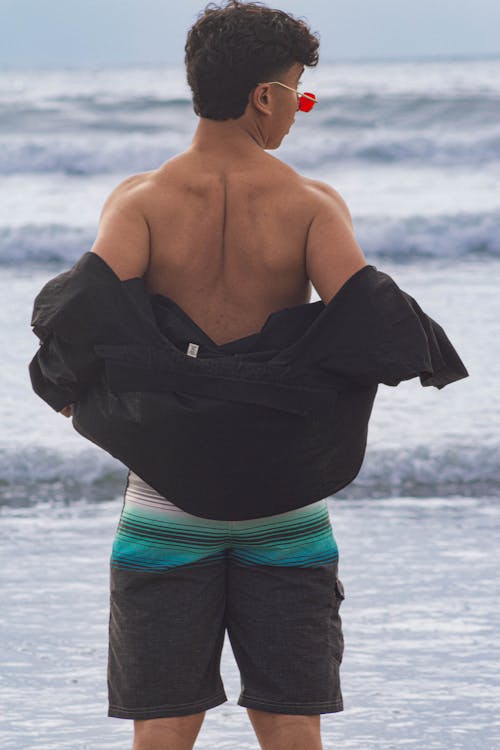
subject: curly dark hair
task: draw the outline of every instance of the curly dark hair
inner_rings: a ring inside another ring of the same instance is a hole
[[[250,92],[257,84],[277,77],[297,62],[311,68],[318,64],[319,35],[313,34],[305,21],[297,19],[281,10],[272,9],[258,2],[243,3],[236,0],[227,0],[222,7],[210,2],[189,30],[185,47],[185,60],[188,83],[192,91],[194,112],[199,116],[215,120],[226,120],[240,117],[244,113]]]

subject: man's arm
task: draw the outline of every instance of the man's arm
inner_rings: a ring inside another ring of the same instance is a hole
[[[144,176],[140,174],[131,176],[123,181],[114,189],[105,202],[101,214],[97,237],[91,249],[107,263],[121,280],[143,276],[148,267],[150,247],[149,230],[147,222],[141,208],[142,193],[141,189],[144,184]],[[72,416],[72,405],[68,404],[58,412],[67,417]]]
[[[316,211],[308,230],[306,250],[306,268],[308,276],[321,299],[327,304],[352,275],[366,265],[367,261],[355,238],[352,220],[347,204],[336,190],[327,184],[316,180],[310,180],[310,188],[314,191]]]
[[[91,249],[102,258],[122,281],[131,278],[142,277],[148,268],[150,253],[150,242],[149,227],[142,208],[144,197],[145,174],[138,174],[125,179],[114,189],[105,202],[101,214],[97,237]]]

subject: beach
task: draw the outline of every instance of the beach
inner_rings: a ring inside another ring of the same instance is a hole
[[[422,387],[418,378],[393,387],[381,385],[373,408],[364,463],[355,481],[328,501],[346,596],[341,608],[346,646],[341,672],[345,712],[321,716],[324,747],[345,749],[496,750],[500,745],[500,618],[498,584],[500,513],[500,294],[500,59],[330,65],[307,73],[308,90],[322,92],[317,108],[300,119],[276,155],[310,177],[327,181],[341,193],[351,209],[357,239],[370,263],[389,274],[446,332],[471,375],[440,390]],[[128,174],[155,168],[188,145],[195,123],[182,68],[144,67],[89,70],[0,71],[0,294],[0,343],[4,356],[0,376],[0,523],[1,609],[0,746],[6,750],[115,749],[131,746],[132,722],[107,717],[108,562],[123,499],[127,468],[76,433],[70,423],[33,394],[27,369],[39,343],[29,328],[34,297],[46,281],[69,268],[94,242],[101,206],[111,190]],[[245,709],[237,705],[240,688],[239,674],[226,636],[221,670],[229,701],[209,711],[195,746],[197,750],[258,748]]]
[[[351,750],[415,748],[430,750],[495,750],[500,744],[499,704],[500,616],[497,589],[498,537],[500,530],[500,507],[489,499],[444,498],[329,501],[332,524],[340,550],[340,574],[347,596],[342,605],[345,651],[341,672],[345,711],[321,716],[324,747]],[[0,745],[6,750],[117,749],[131,746],[132,721],[107,718],[106,665],[107,654],[108,558],[122,501],[44,505],[2,513],[1,567],[4,575],[2,615],[3,675],[1,685],[3,716],[0,732]],[[196,749],[258,750],[245,708],[237,705],[240,687],[238,670],[226,635],[220,668],[229,701],[208,711],[196,743]]]

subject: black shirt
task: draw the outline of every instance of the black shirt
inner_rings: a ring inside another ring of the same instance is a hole
[[[422,385],[440,388],[469,374],[441,326],[424,313],[416,301],[374,265],[366,265],[350,277],[327,305],[321,301],[284,308],[269,315],[260,332],[220,345],[211,340],[173,300],[164,295],[148,293],[142,277],[121,281],[101,257],[88,251],[70,269],[47,282],[35,299],[32,326],[41,344],[29,366],[32,385],[36,393],[57,411],[73,402],[73,426],[79,433],[116,457],[160,493],[188,513],[217,520],[244,520],[285,512],[329,496],[350,483],[360,471],[366,447],[368,425],[379,382],[390,386],[418,376]]]

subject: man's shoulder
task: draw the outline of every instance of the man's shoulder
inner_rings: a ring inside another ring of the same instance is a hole
[[[346,202],[340,193],[328,183],[320,180],[303,177],[304,186],[312,196],[312,200],[317,211],[338,212],[352,226],[352,217],[350,211]]]
[[[156,170],[133,174],[120,181],[111,191],[106,199],[103,208],[103,213],[109,210],[113,211],[117,209],[128,210],[137,210],[142,213],[146,208],[148,204],[148,196],[153,185]]]
[[[304,185],[312,190],[322,195],[326,195],[331,197],[335,199],[341,199],[340,193],[328,183],[321,180],[315,179],[310,178],[306,176],[302,176],[302,178]]]
[[[130,205],[147,189],[151,182],[151,178],[152,172],[143,172],[128,176],[119,182],[109,193],[104,205],[105,208],[120,205]]]
[[[152,180],[154,180],[157,170],[152,170],[133,174],[123,179],[115,188],[113,192],[117,194],[126,194],[143,187],[150,185]]]
[[[289,197],[295,196],[312,221],[317,216],[328,216],[332,218],[337,217],[353,227],[352,217],[347,204],[340,192],[325,181],[308,177],[298,172],[294,168],[270,154],[265,154],[276,167],[275,173],[279,175],[278,185],[282,185],[284,179],[290,190]]]

